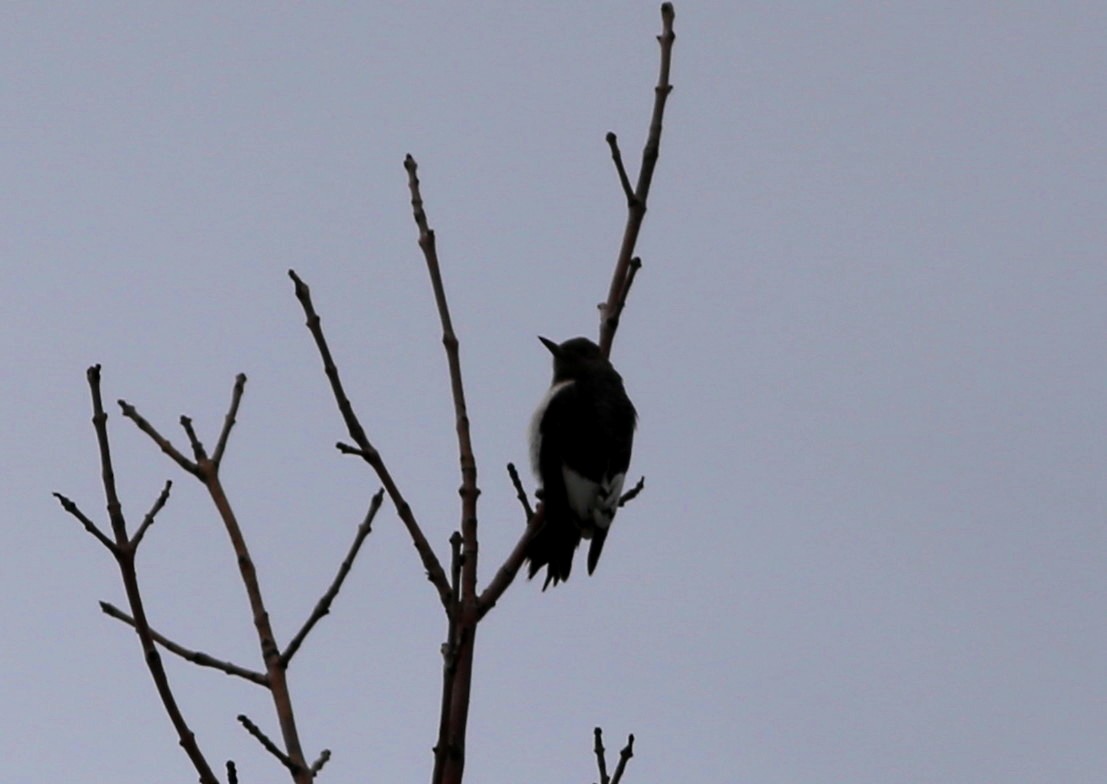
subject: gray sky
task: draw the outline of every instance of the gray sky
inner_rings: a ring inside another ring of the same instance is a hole
[[[672,95],[634,292],[613,354],[642,417],[632,469],[648,490],[618,518],[597,574],[544,593],[520,581],[480,628],[467,772],[474,783],[592,781],[591,727],[603,725],[612,754],[629,731],[638,738],[627,782],[1101,782],[1107,779],[1105,392],[1107,249],[1107,15],[1101,3],[679,3]],[[2,205],[2,485],[8,530],[0,587],[3,626],[0,747],[11,782],[194,781],[127,630],[99,614],[97,600],[124,601],[113,561],[49,496],[59,489],[104,519],[84,368],[103,363],[105,399],[126,398],[182,445],[176,417],[187,412],[213,442],[238,371],[251,378],[223,473],[252,546],[278,635],[289,638],[330,579],[377,484],[364,467],[331,447],[344,434],[285,272],[293,266],[309,281],[354,402],[440,554],[458,520],[456,451],[445,364],[400,162],[416,155],[458,331],[480,470],[482,582],[506,555],[523,523],[503,465],[524,462],[526,421],[549,381],[548,356],[534,336],[594,335],[625,213],[603,134],[615,129],[635,170],[656,80],[657,3],[339,3],[5,4],[0,13]],[[306,746],[334,749],[325,782],[429,779],[440,686],[441,610],[394,513],[386,507],[337,605],[295,660],[291,681]],[[111,408],[111,425],[124,508],[136,524],[168,477],[175,494],[141,549],[140,575],[155,626],[188,645],[253,665],[257,648],[225,535],[201,489]],[[274,728],[262,691],[169,659],[170,676],[211,760],[237,759],[244,782],[274,781],[282,774],[233,719],[241,711]]]

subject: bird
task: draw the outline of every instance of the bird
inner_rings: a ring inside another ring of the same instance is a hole
[[[553,356],[553,380],[534,413],[529,428],[530,463],[540,485],[539,495],[545,518],[526,549],[530,579],[546,566],[544,589],[569,578],[574,554],[582,538],[590,540],[587,562],[588,574],[593,574],[616,512],[631,457],[637,414],[619,374],[594,342],[584,337],[575,337],[559,344],[542,336],[538,338]]]

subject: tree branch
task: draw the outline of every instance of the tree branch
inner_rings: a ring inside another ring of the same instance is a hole
[[[611,780],[611,784],[620,784],[624,772],[627,764],[633,755],[634,734],[629,734],[626,746],[621,750],[619,761],[616,767],[615,772]]]
[[[305,314],[307,326],[314,339],[324,365],[324,370],[349,434],[357,446],[356,450],[337,445],[340,450],[359,455],[373,468],[393,503],[401,520],[404,524],[422,561],[429,580],[436,589],[443,607],[448,609],[450,597],[449,581],[437,557],[434,553],[407,503],[387,468],[380,454],[369,440],[345,393],[338,372],[321,327],[321,321],[313,306],[309,288],[292,269],[288,273],[294,283],[296,296]]]
[[[414,219],[419,230],[418,244],[423,252],[432,286],[443,332],[442,339],[447,357],[455,415],[462,483],[460,490],[462,501],[462,515],[461,526],[463,545],[462,574],[462,601],[475,603],[477,572],[477,500],[480,492],[477,486],[477,469],[472,447],[459,355],[459,343],[452,324],[437,255],[435,233],[428,225],[417,172],[418,165],[410,154],[405,157],[404,165],[407,172]]]
[[[167,650],[183,659],[199,666],[216,669],[229,675],[239,677],[256,684],[267,687],[268,683],[264,674],[234,664],[228,661],[216,659],[208,654],[186,648],[168,638],[151,628],[150,632],[153,640]],[[103,613],[132,627],[136,624],[132,617],[108,602],[100,601],[100,607]]]
[[[139,587],[134,557],[135,549],[133,543],[127,539],[126,524],[118,494],[113,471],[107,427],[107,415],[103,408],[100,366],[94,365],[88,369],[87,374],[93,405],[93,423],[100,452],[102,481],[114,538],[112,551],[117,563],[134,620],[134,626],[142,648],[146,665],[162,703],[177,734],[179,743],[192,763],[202,784],[218,784],[218,781],[195,740],[195,736],[180,711],[151,633]]]
[[[608,777],[605,755],[605,751],[602,740],[602,730],[599,726],[594,731],[594,752],[596,757],[599,774],[599,784],[619,784],[629,760],[633,755],[633,746],[634,738],[633,734],[629,735],[627,745],[621,750],[619,759],[613,776]]]
[[[628,216],[606,303],[601,307],[600,347],[605,357],[610,354],[621,310],[620,304],[629,288],[627,282],[636,243],[646,211],[650,187],[659,152],[665,103],[672,87],[669,81],[672,48],[675,37],[673,26],[675,15],[672,3],[666,1],[661,7],[663,31],[658,37],[660,48],[660,67],[649,131],[643,154],[637,183],[632,195],[628,197]],[[622,167],[612,133],[607,138],[611,146],[624,192],[628,189],[629,180]]]
[[[295,774],[297,771],[297,764],[286,754],[253,722],[244,714],[240,714],[236,718],[244,728],[272,755],[284,766]]]
[[[171,480],[167,480],[159,496],[145,517],[131,540],[132,547],[137,548],[149,527],[153,524],[156,516],[164,506],[168,500],[172,484]]]
[[[602,728],[596,727],[594,730],[594,752],[596,757],[599,776],[599,784],[609,784],[610,780],[606,766],[605,750],[602,739]]]
[[[98,541],[114,555],[118,552],[116,544],[109,539],[95,524],[92,520],[85,515],[73,501],[58,492],[52,493],[58,500],[65,511],[77,519],[89,533],[93,535]]]
[[[525,561],[527,550],[532,539],[540,529],[544,521],[544,507],[540,505],[527,522],[525,530],[511,552],[482,592],[478,600],[478,619],[484,617],[494,606],[513,581]]]
[[[335,577],[331,584],[316,604],[314,609],[300,630],[294,637],[281,655],[282,666],[286,668],[316,623],[329,613],[331,606],[351,568],[362,544],[371,531],[372,523],[382,503],[384,491],[382,489],[373,495],[368,512],[357,530],[354,540]]]
[[[523,485],[516,467],[513,463],[507,463],[507,470],[511,479],[519,500],[522,506],[528,521],[532,518],[534,513],[530,505],[528,496]]]
[[[134,406],[121,399],[118,402],[124,416],[132,420],[140,430],[149,436],[163,452],[176,462],[182,469],[200,479],[199,469],[196,463],[189,460],[165,438],[144,418],[138,413]]]
[[[236,377],[236,381],[233,389],[230,407],[225,417],[223,428],[218,439],[217,445],[211,461],[217,466],[221,463],[231,430],[236,422],[237,413],[243,394],[247,378],[245,374],[239,373]]]
[[[408,154],[405,161],[414,219],[419,230],[418,243],[423,253],[431,281],[443,333],[442,340],[447,356],[455,416],[462,481],[460,492],[462,502],[460,559],[454,544],[455,566],[460,562],[460,602],[452,603],[448,610],[451,641],[447,641],[443,701],[434,777],[447,784],[461,781],[465,755],[465,744],[475,635],[478,620],[477,573],[478,546],[477,531],[477,500],[479,496],[476,461],[473,453],[459,357],[459,343],[453,328],[437,256],[435,233],[428,225],[417,172],[417,162]]]

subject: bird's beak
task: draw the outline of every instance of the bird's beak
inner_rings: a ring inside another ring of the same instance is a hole
[[[558,344],[544,337],[539,336],[539,339],[543,344],[556,358],[560,353],[560,348]]]

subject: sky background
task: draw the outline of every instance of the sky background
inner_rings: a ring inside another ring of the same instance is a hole
[[[821,784],[1099,782],[1107,781],[1107,393],[1107,79],[1107,8],[1101,3],[678,3],[670,104],[634,288],[612,356],[641,415],[631,479],[646,476],[646,491],[618,517],[597,573],[548,591],[517,581],[479,629],[466,780],[539,784],[595,781],[591,728],[602,725],[611,755],[635,732],[628,784],[680,781]],[[0,586],[0,755],[10,782],[194,782],[127,628],[99,613],[97,600],[124,601],[113,560],[49,495],[60,490],[105,522],[85,368],[102,362],[105,400],[126,399],[183,448],[177,417],[186,412],[213,446],[237,372],[250,377],[222,474],[249,541],[278,637],[288,640],[330,580],[378,483],[365,466],[332,448],[345,434],[285,271],[294,267],[309,283],[353,402],[442,559],[459,517],[456,441],[440,332],[408,202],[403,155],[416,155],[458,334],[479,469],[482,584],[507,554],[524,524],[504,464],[525,465],[527,419],[549,382],[549,357],[535,336],[595,335],[626,213],[603,134],[616,130],[634,176],[652,102],[660,22],[656,3],[66,3],[5,3],[0,11],[0,245],[1,489],[6,515]],[[441,682],[442,611],[394,511],[386,505],[336,605],[295,659],[290,681],[307,754],[333,749],[322,782],[429,780]],[[154,625],[183,644],[257,667],[257,644],[227,539],[200,485],[157,451],[112,405],[109,420],[124,511],[136,526],[168,477],[175,492],[139,551],[140,578]],[[214,766],[235,758],[244,784],[281,780],[283,773],[233,719],[244,712],[272,733],[276,723],[261,689],[166,657],[183,708]]]

